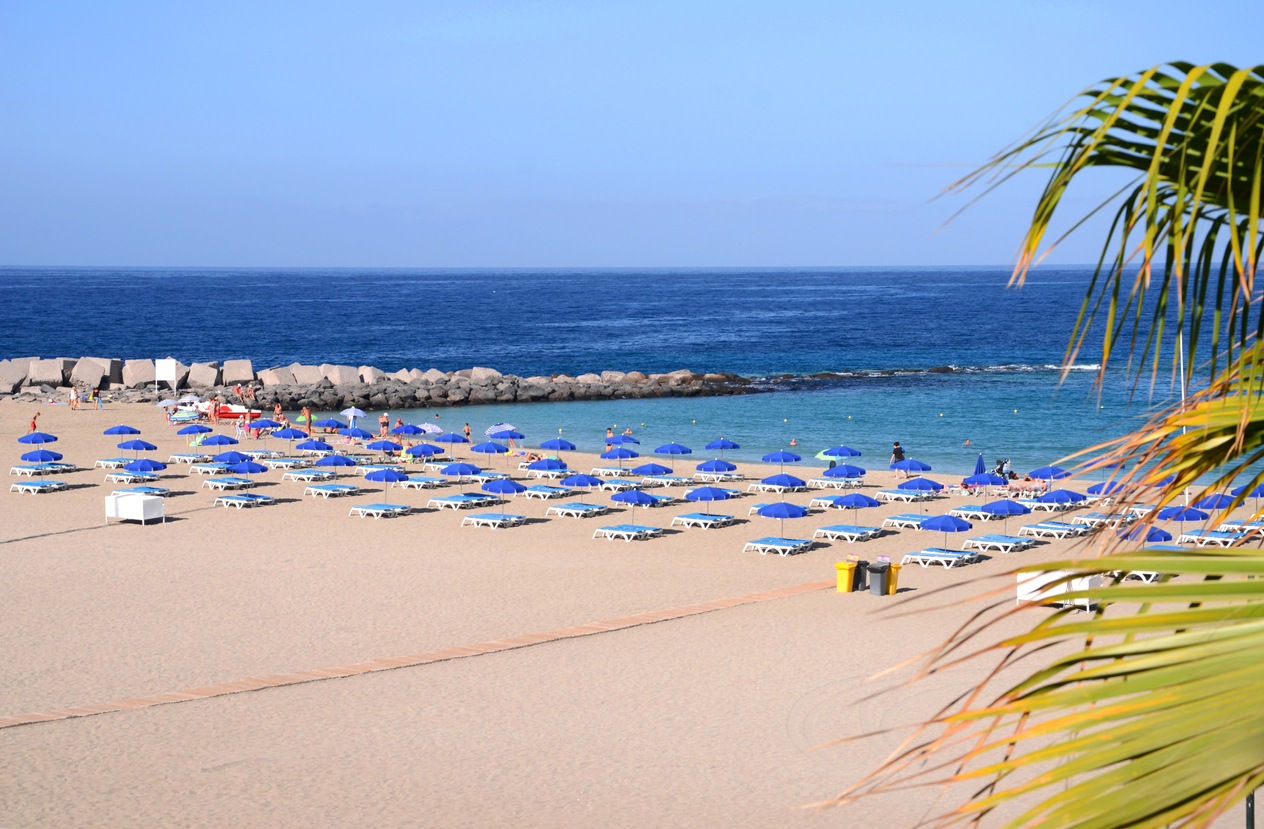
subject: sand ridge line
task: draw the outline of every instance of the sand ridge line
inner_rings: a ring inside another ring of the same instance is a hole
[[[107,703],[0,717],[0,729],[190,701],[266,689],[347,677],[523,648],[565,639],[581,637],[692,616],[732,607],[794,596],[835,586],[835,580],[830,579],[691,605],[508,638],[400,657],[377,659],[345,666],[251,678],[144,697],[119,700]]]

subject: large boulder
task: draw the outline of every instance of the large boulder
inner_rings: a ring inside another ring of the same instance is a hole
[[[94,390],[101,388],[103,383],[108,383],[107,369],[98,362],[90,359],[80,359],[72,372],[70,380],[72,385],[76,387],[84,387]]]
[[[69,374],[73,372],[75,361],[59,358],[57,359],[44,359],[33,361],[30,365],[26,382],[30,386],[38,386],[47,385],[55,387],[63,385],[69,381]]]
[[[124,364],[122,374],[122,384],[129,388],[141,388],[153,385],[155,381],[155,366],[153,361],[148,359],[141,360],[127,360]]]
[[[324,377],[336,386],[354,384],[360,382],[360,374],[356,367],[345,365],[322,364],[320,367]]]
[[[233,385],[254,382],[255,376],[251,360],[229,360],[224,362],[221,373],[221,378],[224,385]]]
[[[123,362],[118,359],[93,357],[82,357],[79,362],[88,361],[92,361],[101,365],[105,373],[105,381],[111,384],[122,384],[122,370]]]
[[[321,368],[313,365],[305,365],[294,363],[288,367],[296,383],[300,385],[314,385],[319,383],[326,377]]]
[[[378,368],[371,366],[361,366],[358,368],[360,381],[366,384],[372,384],[379,381],[385,377],[384,373]]]
[[[189,387],[206,388],[220,385],[221,372],[217,361],[208,363],[195,363],[190,366],[188,377],[188,383]]]
[[[426,379],[425,374],[418,369],[414,368],[408,371],[409,379],[409,383]]]
[[[603,371],[601,374],[601,381],[608,383],[616,383],[624,381],[626,377],[625,372],[611,371]]]
[[[470,370],[469,378],[473,383],[482,385],[497,380],[503,376],[500,372],[494,369],[483,367],[475,367]]]
[[[295,385],[295,378],[288,368],[282,367],[269,368],[258,373],[258,379],[266,386]]]
[[[404,383],[409,383],[412,379],[412,377],[408,370],[402,369],[387,376],[391,379],[399,380]]]
[[[432,383],[441,382],[446,382],[448,375],[435,368],[431,368],[422,374],[422,379],[426,380]]]
[[[623,382],[631,384],[642,384],[648,382],[648,377],[643,373],[639,371],[632,371],[624,375]]]
[[[28,363],[5,360],[0,363],[0,393],[9,394],[15,394],[26,379]]]
[[[600,384],[603,382],[601,376],[593,373],[585,373],[575,378],[575,382],[586,384]]]

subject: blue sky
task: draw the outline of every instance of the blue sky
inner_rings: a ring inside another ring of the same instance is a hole
[[[1188,4],[1161,2],[821,3],[780,1],[767,3],[595,2],[329,3],[5,3],[0,6],[0,265],[402,266],[407,267],[970,265],[1009,262],[1041,181],[1034,176],[987,199],[938,234],[934,231],[964,200],[931,200],[946,184],[1034,125],[1095,80],[1174,59],[1259,64],[1264,5],[1254,2],[1217,4],[1218,14],[1189,15]],[[1057,254],[1055,262],[1086,262],[1097,255],[1092,231]],[[1085,206],[1110,183],[1102,180],[1072,195],[1072,205]]]

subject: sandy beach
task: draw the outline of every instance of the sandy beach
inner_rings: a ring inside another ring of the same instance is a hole
[[[118,712],[0,729],[7,773],[0,778],[0,826],[786,826],[904,826],[916,822],[934,802],[933,792],[914,792],[820,813],[800,808],[837,793],[873,767],[897,740],[892,736],[813,751],[821,743],[925,716],[972,676],[967,670],[904,688],[898,678],[865,682],[878,671],[934,646],[978,607],[964,600],[1022,562],[1063,557],[1073,542],[1053,542],[960,569],[904,567],[900,600],[953,584],[962,585],[933,613],[903,618],[894,609],[897,600],[818,589],[666,621],[424,665]],[[516,498],[510,505],[530,522],[504,531],[460,526],[462,512],[423,510],[390,521],[348,517],[349,506],[383,498],[303,499],[303,485],[263,473],[258,490],[278,503],[250,510],[213,508],[214,495],[182,466],[170,465],[158,484],[171,490],[166,524],[106,523],[101,500],[112,490],[93,460],[122,454],[102,431],[121,422],[139,428],[159,461],[187,447],[152,405],[115,406],[99,412],[0,401],[0,440],[17,464],[19,438],[38,409],[40,430],[60,436],[53,448],[86,469],[64,476],[69,492],[3,496],[4,603],[0,608],[0,718],[474,644],[833,579],[836,563],[849,554],[892,557],[943,542],[943,535],[905,530],[862,544],[832,543],[789,558],[741,552],[745,541],[780,532],[776,520],[745,516],[756,495],[711,507],[740,517],[737,525],[709,531],[676,529],[660,539],[630,543],[592,540],[593,528],[633,519],[627,510],[591,520],[544,518],[548,502]],[[912,506],[896,504],[854,514],[820,510],[785,525],[785,535],[808,539],[816,527],[841,521],[874,525]],[[636,522],[663,526],[696,504],[635,511]],[[424,507],[429,493],[394,489],[387,500]],[[894,483],[888,471],[870,471],[865,492]],[[604,462],[567,452],[571,467],[584,470]],[[934,501],[932,515],[973,500],[957,497]],[[503,470],[507,461],[476,456],[473,462]],[[742,466],[748,478],[771,474],[765,466]],[[948,541],[1000,529],[996,522]],[[1011,533],[1030,517],[1009,520]]]

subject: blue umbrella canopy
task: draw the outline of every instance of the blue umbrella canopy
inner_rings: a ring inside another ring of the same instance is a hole
[[[38,449],[21,455],[21,460],[34,463],[45,463],[59,461],[63,458],[63,454],[43,449]]]
[[[881,506],[882,502],[860,493],[851,493],[844,495],[835,497],[831,501],[834,506],[843,509],[852,509],[869,508]]]
[[[973,524],[963,519],[948,515],[941,515],[929,518],[921,522],[919,529],[946,532],[963,532],[972,529]]]
[[[1173,506],[1160,509],[1157,515],[1158,519],[1163,520],[1174,520],[1179,522],[1190,521],[1202,521],[1209,518],[1208,513],[1188,507]]]
[[[922,472],[931,471],[930,465],[912,458],[907,459],[891,464],[889,468],[893,470],[898,470],[908,472]]]
[[[980,475],[986,473],[986,466],[983,458],[983,454],[979,452],[973,472],[974,475]]]
[[[366,445],[366,448],[375,451],[398,451],[402,449],[402,445],[388,440],[380,440]]]
[[[251,460],[240,462],[229,467],[228,471],[238,474],[248,475],[253,474],[259,474],[267,471],[267,467]]]
[[[856,466],[844,463],[828,469],[823,473],[825,477],[834,478],[848,478],[861,477],[866,474],[866,470]]]
[[[989,514],[1003,516],[1031,514],[1031,509],[1024,505],[1008,499],[1002,500],[982,505],[981,510]]]
[[[327,418],[311,424],[314,428],[331,429],[338,429],[345,428],[348,424],[333,418]]]
[[[465,477],[480,474],[481,470],[479,467],[465,463],[455,463],[443,467],[440,471],[443,475]]]
[[[161,471],[167,468],[166,464],[150,459],[141,459],[127,463],[123,467],[126,471],[147,473]]]
[[[1077,503],[1086,500],[1086,496],[1076,492],[1064,489],[1056,489],[1041,495],[1036,500],[1042,503]]]
[[[446,452],[441,448],[430,444],[422,443],[405,450],[406,454],[423,457],[429,457],[442,454]]]
[[[932,480],[923,478],[915,478],[904,482],[898,485],[897,489],[916,491],[937,491],[942,490],[944,486]]]
[[[526,490],[526,486],[507,478],[502,479],[494,479],[483,484],[481,488],[487,492],[503,496],[506,495],[515,495]]]
[[[674,471],[670,468],[656,463],[651,462],[632,469],[632,473],[638,475],[664,475]]]
[[[136,440],[125,441],[117,445],[119,449],[139,451],[151,451],[156,450],[156,446],[143,440],[135,439]]]
[[[286,428],[274,432],[273,437],[289,440],[293,440],[306,438],[307,434],[301,430],[293,428]]]
[[[110,436],[117,435],[136,435],[141,433],[140,430],[134,428],[126,425],[118,425],[105,430],[102,434]]]
[[[342,429],[337,432],[343,436],[361,439],[368,439],[374,437],[373,434],[365,430],[354,427]]]
[[[1107,495],[1122,488],[1123,484],[1119,482],[1108,481],[1092,485],[1087,488],[1087,493],[1091,495]]]
[[[252,460],[251,456],[235,451],[228,451],[214,456],[213,460],[219,463],[223,463],[234,464]]]
[[[55,442],[59,439],[53,435],[41,432],[35,432],[18,438],[19,443],[35,445],[39,445],[47,443]]]
[[[1028,476],[1034,479],[1047,480],[1055,480],[1068,477],[1072,474],[1065,470],[1055,466],[1046,466],[1033,471]]]
[[[1264,497],[1264,484],[1261,484],[1245,495],[1249,498],[1257,498]],[[1247,488],[1247,486],[1242,486],[1232,490],[1231,494],[1236,497],[1242,494]]]
[[[802,487],[806,485],[804,480],[788,474],[782,473],[761,479],[761,483],[772,486],[791,487]]]
[[[1146,486],[1155,487],[1164,487],[1169,485],[1174,482],[1176,478],[1175,475],[1169,475],[1148,484]]]
[[[424,434],[426,431],[413,424],[403,424],[391,430],[392,434],[403,435],[411,435]]]
[[[509,450],[503,445],[492,442],[484,442],[471,447],[470,451],[489,454],[496,454],[507,453]]]
[[[736,465],[720,459],[716,459],[700,463],[696,467],[697,471],[712,473],[727,472],[731,472],[737,469]]]
[[[1191,506],[1201,509],[1224,509],[1233,503],[1233,498],[1227,495],[1221,494],[1207,494],[1200,499],[1194,502]]]
[[[281,423],[266,418],[246,422],[245,427],[249,429],[276,429],[281,427]]]
[[[391,483],[395,483],[408,480],[408,475],[397,470],[391,469],[378,469],[367,473],[364,477],[369,481]]]
[[[807,516],[809,512],[806,508],[782,501],[762,507],[758,510],[758,514],[763,517],[774,518],[781,520],[779,532],[784,532],[784,519],[789,518],[793,519]]]
[[[723,437],[707,444],[705,448],[709,450],[719,450],[736,449],[740,448],[740,445]]]
[[[709,515],[709,506],[712,501],[728,500],[732,497],[732,493],[724,489],[709,486],[695,489],[686,493],[686,499],[692,501],[699,501],[707,503],[707,512]]]
[[[434,439],[436,442],[443,443],[463,444],[471,442],[460,434],[445,434],[439,436]]]
[[[541,443],[541,448],[552,451],[573,451],[577,448],[572,442],[559,438],[555,438]]]
[[[628,459],[639,457],[639,453],[632,450],[626,449],[620,446],[614,448],[601,454],[599,458],[606,459],[615,459],[619,460]]]
[[[214,430],[202,424],[191,424],[177,431],[177,435],[185,436],[210,433]]]
[[[526,437],[525,435],[512,428],[492,432],[488,437],[497,440],[520,440]]]
[[[606,439],[606,443],[616,446],[622,445],[626,443],[639,445],[641,441],[629,435],[616,435]]]
[[[332,450],[332,446],[321,441],[312,439],[314,440],[308,440],[296,445],[296,449],[303,451],[323,451],[327,452]]]
[[[1139,540],[1148,543],[1159,543],[1173,540],[1172,534],[1164,530],[1157,528],[1149,528],[1147,532],[1145,527],[1140,526],[1131,528],[1124,528],[1118,531],[1119,537],[1128,540]]]
[[[532,462],[528,466],[528,470],[537,471],[543,471],[564,470],[568,468],[566,463],[556,459],[547,458]]]
[[[653,450],[657,454],[680,455],[692,454],[692,449],[674,442],[670,442]]]
[[[647,493],[637,489],[632,489],[616,493],[611,496],[611,500],[616,502],[628,504],[635,506],[642,506],[647,507],[657,502],[656,499]]]
[[[801,456],[791,452],[783,450],[780,450],[763,456],[762,460],[767,463],[791,463],[798,462],[802,460]]]
[[[999,486],[1007,483],[1002,477],[989,473],[983,472],[963,479],[963,484],[967,486]]]
[[[353,459],[342,455],[332,454],[323,457],[316,461],[315,466],[344,467],[354,466],[358,463]]]
[[[563,486],[572,487],[582,487],[587,488],[599,486],[603,483],[602,479],[586,474],[577,474],[566,478],[561,481]]]
[[[863,453],[859,451],[843,445],[839,445],[822,451],[820,455],[837,458],[858,457]]]
[[[237,440],[231,437],[222,435],[213,435],[203,440],[201,446],[210,446],[233,445],[238,444]]]

